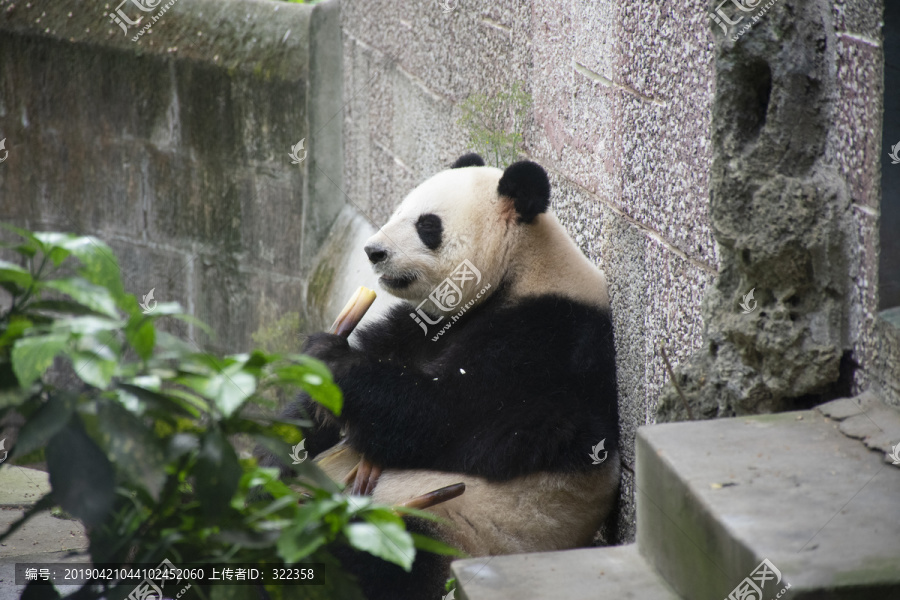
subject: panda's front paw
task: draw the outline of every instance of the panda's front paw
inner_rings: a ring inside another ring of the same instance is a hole
[[[325,363],[335,378],[343,376],[358,362],[354,352],[345,337],[327,333],[318,333],[309,336],[301,349],[301,353],[311,356]]]

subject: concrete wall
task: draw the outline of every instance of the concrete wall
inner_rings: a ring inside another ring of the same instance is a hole
[[[271,326],[289,312],[303,313],[308,268],[342,206],[340,40],[338,3],[331,1],[313,7],[263,0],[193,0],[176,3],[135,43],[136,26],[126,34],[106,16],[117,6],[97,0],[68,3],[0,1],[0,138],[6,138],[7,160],[0,165],[0,220],[27,227],[93,234],[107,241],[120,257],[126,289],[140,297],[154,288],[156,301],[177,301],[219,333],[215,348],[232,353],[250,348],[252,332]],[[292,146],[304,138],[309,158],[295,166],[289,156]],[[128,1],[122,10],[133,21],[142,12]]]
[[[379,225],[407,192],[468,149],[466,135],[458,128],[459,104],[473,93],[498,93],[523,80],[535,103],[525,138],[526,155],[546,167],[551,175],[553,208],[587,255],[608,272],[617,337],[625,472],[622,516],[617,527],[623,540],[633,536],[633,440],[636,427],[652,420],[665,377],[659,346],[664,343],[673,362],[685,359],[702,343],[701,298],[717,272],[718,258],[708,218],[709,133],[713,75],[712,39],[703,2],[691,1],[667,4],[578,1],[528,2],[461,2],[447,14],[433,1],[382,0],[343,3],[342,15],[345,68],[345,180],[350,201]]]

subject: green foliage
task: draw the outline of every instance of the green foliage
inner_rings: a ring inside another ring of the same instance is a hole
[[[0,420],[12,409],[27,417],[7,464],[29,456],[45,455],[52,491],[0,536],[0,542],[37,512],[60,509],[88,525],[91,557],[94,563],[131,562],[157,564],[166,557],[179,567],[201,563],[263,562],[273,567],[301,561],[323,563],[331,568],[321,587],[295,586],[272,590],[273,598],[359,597],[358,589],[339,569],[329,549],[344,543],[410,569],[416,546],[452,554],[451,548],[407,532],[395,508],[373,504],[369,498],[347,496],[310,461],[293,466],[294,480],[282,481],[276,468],[261,468],[254,459],[240,460],[229,440],[238,433],[251,437],[287,461],[291,444],[300,440],[307,422],[247,416],[245,409],[274,389],[299,388],[336,415],[342,410],[342,397],[325,365],[307,356],[259,352],[221,357],[211,355],[157,328],[159,319],[189,319],[177,304],[161,304],[145,315],[134,296],[124,292],[115,255],[97,238],[55,233],[36,233],[7,226],[23,240],[6,246],[19,255],[24,266],[0,260],[0,284],[13,298],[9,309],[0,313]],[[54,384],[52,373],[70,368],[82,384],[64,389]],[[85,584],[86,598],[109,592],[97,584]],[[213,598],[237,592],[216,588]]]
[[[458,123],[468,134],[470,146],[485,159],[488,164],[501,168],[515,162],[523,148],[523,135],[527,116],[532,104],[532,96],[523,90],[524,82],[517,82],[507,91],[503,91],[491,96],[480,94],[470,95],[460,106],[462,113]]]

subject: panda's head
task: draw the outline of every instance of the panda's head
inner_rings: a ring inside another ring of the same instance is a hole
[[[366,242],[365,250],[382,286],[391,294],[417,304],[424,300],[466,261],[476,268],[482,279],[463,288],[463,302],[470,299],[490,282],[489,294],[510,278],[514,278],[521,262],[517,252],[520,241],[529,228],[534,228],[550,205],[550,184],[546,171],[534,162],[526,161],[518,162],[503,170],[484,166],[483,160],[477,154],[468,154],[459,158],[450,169],[438,173],[415,188],[402,202],[385,225]]]

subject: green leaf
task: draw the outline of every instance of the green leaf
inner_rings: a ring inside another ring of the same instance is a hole
[[[243,403],[249,397],[255,392],[257,383],[255,378],[247,373],[239,372],[232,375],[218,374],[211,377],[199,376],[182,376],[175,381],[188,386],[212,401],[226,419],[230,417]]]
[[[52,289],[70,296],[75,301],[96,312],[115,319],[119,317],[114,299],[106,288],[90,283],[79,277],[72,277],[42,282],[40,287]]]
[[[129,324],[125,331],[127,341],[142,359],[146,361],[151,357],[155,345],[156,333],[152,320],[144,319],[133,325]]]
[[[53,394],[47,402],[30,418],[26,422],[21,430],[13,452],[15,456],[24,456],[37,449],[42,447],[68,423],[74,409],[75,400],[74,396],[67,394]]]
[[[469,555],[449,545],[442,542],[417,533],[409,533],[412,537],[415,547],[419,550],[430,552],[436,554],[459,557],[465,557]]]
[[[47,369],[52,365],[56,356],[65,349],[68,338],[66,334],[57,333],[47,335],[26,337],[18,339],[14,344],[11,357],[14,371],[19,382],[22,387],[27,387],[42,376]]]
[[[338,386],[334,383],[331,375],[324,363],[314,358],[302,355],[293,355],[289,357],[297,361],[301,364],[284,365],[275,367],[274,372],[281,381],[299,386],[315,401],[329,410],[337,416],[341,414],[343,402],[342,394]]]
[[[232,497],[236,491],[242,471],[236,455],[233,448],[220,432],[214,430],[207,432],[203,438],[202,444],[194,474],[196,492],[207,516],[214,518],[222,514],[229,505]]]
[[[178,399],[173,398],[166,394],[158,391],[158,383],[154,386],[151,376],[134,378],[131,383],[118,382],[117,386],[123,390],[133,395],[153,409],[175,416],[188,416],[199,417],[200,413],[193,405],[183,403]],[[147,383],[148,379],[152,381]]]
[[[104,242],[92,236],[77,236],[69,234],[50,232],[40,232],[33,235],[48,247],[60,247],[74,254],[83,263],[78,273],[90,282],[105,288],[118,303],[124,302],[125,295],[120,276],[120,271],[116,257]]]
[[[98,312],[76,301],[65,299],[59,299],[57,300],[41,300],[33,302],[29,302],[27,307],[28,311],[40,311],[58,313],[65,315],[85,315],[104,316],[103,313]]]
[[[269,549],[276,543],[280,533],[279,531],[262,531],[224,530],[212,537],[217,541],[221,541],[228,544],[236,544],[244,548],[265,549]],[[217,586],[220,587],[234,587],[232,586]]]
[[[27,253],[31,252],[30,256],[32,256],[39,250],[43,252],[45,248],[44,244],[30,231],[5,223],[0,223],[0,228],[6,229],[15,233],[25,239],[28,243],[16,248],[16,250],[23,254],[28,255]]]
[[[116,331],[124,325],[123,321],[115,320],[104,317],[87,315],[83,316],[69,317],[56,320],[53,324],[53,330],[58,331],[69,332],[81,335],[92,335],[105,332],[103,344],[106,345],[115,338],[114,334],[105,333],[106,332]]]
[[[304,531],[302,527],[298,527],[296,523],[282,530],[276,546],[279,556],[288,564],[299,562],[327,542],[327,538],[322,532],[316,531]]]
[[[63,509],[80,519],[89,527],[99,525],[106,520],[112,507],[115,494],[115,481],[113,468],[106,456],[87,435],[78,421],[73,420],[51,439],[46,452],[49,476],[55,499]]]
[[[105,390],[111,382],[112,378],[116,373],[118,364],[113,360],[107,360],[92,352],[82,352],[76,351],[69,354],[74,371],[79,378],[86,383],[102,390]]]
[[[2,260],[0,260],[0,281],[5,281],[14,283],[23,288],[27,288],[32,284],[33,280],[29,271],[13,263]]]
[[[349,542],[354,548],[368,552],[375,556],[398,565],[408,572],[410,572],[415,555],[415,550],[412,537],[405,529],[402,524],[391,522],[382,522],[377,524],[353,522],[344,528],[344,532]]]
[[[0,336],[0,348],[7,346],[12,342],[20,337],[33,325],[32,321],[26,318],[18,316],[11,317],[11,319],[5,331]]]
[[[110,403],[102,403],[98,408],[98,422],[100,434],[100,441],[110,459],[114,461],[119,472],[128,479],[142,486],[155,501],[159,500],[160,493],[166,480],[165,467],[165,454],[156,437],[142,422],[120,406]]]

